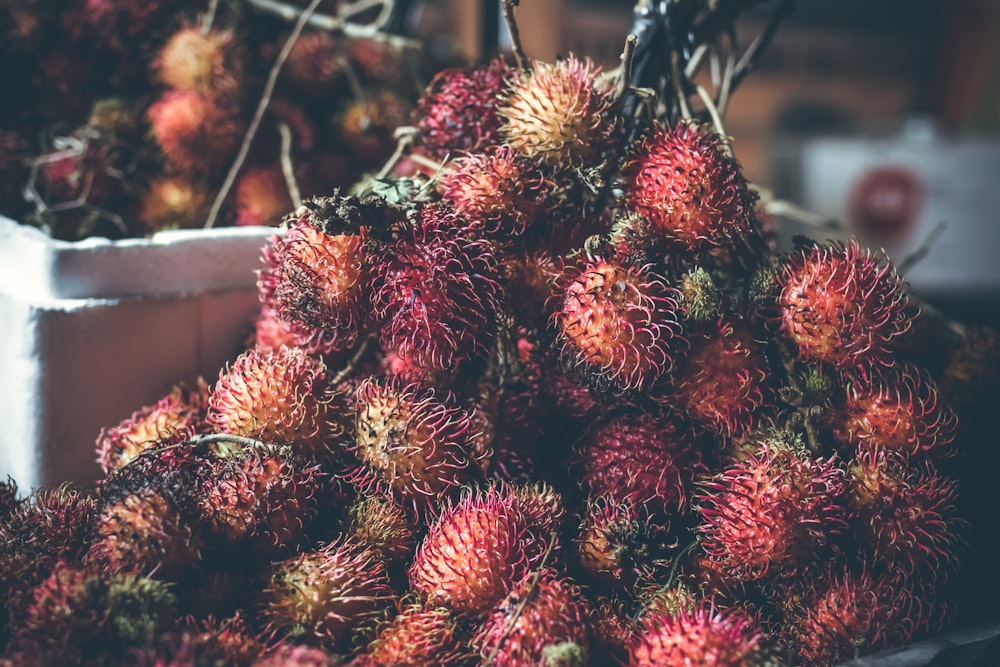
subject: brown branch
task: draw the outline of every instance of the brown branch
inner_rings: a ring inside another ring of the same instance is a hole
[[[316,29],[342,33],[348,37],[370,39],[383,42],[399,48],[419,48],[420,41],[381,31],[392,12],[384,8],[378,19],[371,24],[363,25],[347,21],[343,17],[358,13],[357,9],[358,5],[349,5],[342,9],[337,16],[314,13],[308,18],[308,24]],[[291,23],[301,17],[302,8],[277,0],[245,0],[248,4],[260,11],[271,14]]]
[[[620,57],[621,67],[621,78],[618,93],[619,98],[627,92],[631,87],[633,65],[635,52],[638,42],[638,37],[634,34],[629,34],[626,39],[623,51]]]
[[[524,53],[522,45],[518,26],[514,14],[514,8],[519,4],[519,0],[502,0],[502,7],[504,19],[510,35],[513,53],[516,61],[517,68],[523,72],[529,70],[528,61]]]
[[[281,139],[280,158],[281,167],[282,171],[293,207],[296,211],[302,204],[302,200],[294,172],[294,167],[291,156],[292,140],[292,134],[289,126],[286,122],[281,122],[278,127]]]
[[[902,259],[897,266],[897,272],[901,275],[905,274],[928,255],[932,247],[939,237],[943,234],[947,227],[947,223],[943,221],[939,221],[921,242],[919,246],[912,252]]]
[[[679,55],[675,50],[671,54],[671,66],[672,74],[671,78],[674,86],[681,117],[685,120],[691,120],[691,113],[686,94],[684,90],[684,83],[681,78],[681,72],[679,62]]]
[[[263,118],[277,82],[279,74],[295,43],[302,32],[309,18],[323,0],[311,0],[310,4],[303,10],[270,70],[261,98],[249,125],[238,153],[224,181],[213,202],[204,226],[207,229],[213,227],[225,199],[233,185],[240,170],[249,152],[250,147]]]
[[[203,15],[200,29],[202,34],[206,35],[211,31],[218,8],[219,4],[219,0],[209,0],[208,6],[204,15]]]
[[[374,335],[370,335],[365,338],[347,363],[333,378],[330,383],[330,386],[335,387],[339,384],[351,374],[366,352],[369,346],[374,339]]]

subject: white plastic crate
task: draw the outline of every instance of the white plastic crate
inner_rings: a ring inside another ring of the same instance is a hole
[[[275,229],[255,227],[161,232],[149,239],[109,240],[96,238],[76,243],[53,241],[38,230],[0,217],[0,425],[0,477],[11,475],[23,489],[69,482],[91,487],[101,474],[95,460],[94,443],[101,428],[119,423],[136,409],[162,397],[176,381],[193,381],[199,374],[214,382],[221,367],[236,356],[258,310],[254,270],[259,267],[260,250]]]

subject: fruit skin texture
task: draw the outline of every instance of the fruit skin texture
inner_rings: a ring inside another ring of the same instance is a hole
[[[342,537],[315,550],[274,564],[270,581],[263,593],[259,612],[267,624],[267,630],[328,648],[345,644],[353,634],[390,606],[394,598],[381,556],[375,550],[352,539]]]
[[[486,233],[505,239],[522,235],[540,219],[547,207],[546,199],[550,188],[541,172],[528,161],[523,159],[508,146],[502,146],[485,153],[477,153],[456,158],[441,177],[438,187],[444,199],[450,203],[458,215],[482,227]]]
[[[737,607],[721,611],[703,603],[692,610],[681,608],[674,614],[650,613],[641,620],[641,626],[629,646],[628,667],[684,667],[688,665],[717,665],[721,667],[755,667],[779,663],[771,661],[762,630],[753,618]]]
[[[363,465],[351,475],[352,482],[364,488],[388,490],[402,502],[421,509],[435,503],[469,479],[472,471],[467,451],[470,434],[469,414],[456,405],[456,398],[449,392],[439,392],[429,385],[396,375],[383,378],[373,377],[363,381],[357,391],[356,441],[353,453]]]
[[[427,535],[420,545],[408,572],[411,588],[430,605],[442,605],[462,615],[478,615],[486,612],[509,592],[512,581],[517,581],[528,568],[528,556],[525,552],[528,523],[524,514],[513,501],[512,495],[501,486],[493,486],[482,493],[468,492],[460,501],[445,508],[430,527]]]
[[[497,115],[495,99],[503,90],[513,71],[502,59],[495,58],[482,67],[445,69],[433,78],[417,105],[415,114],[420,132],[420,143],[432,157],[443,159],[447,154],[465,151],[474,153],[499,143],[500,120]]]
[[[171,90],[165,93],[147,109],[147,115],[154,138],[161,149],[169,167],[187,174],[201,174],[213,171],[225,164],[240,140],[239,126],[233,110],[217,98],[190,91]]]
[[[218,432],[255,438],[268,443],[296,444],[308,451],[318,451],[324,447],[328,406],[325,364],[297,349],[280,348],[270,352],[249,350],[240,355],[233,364],[223,369],[210,397],[208,421]]]
[[[777,299],[779,332],[798,346],[799,356],[802,360],[828,363],[839,369],[855,368],[869,362],[889,366],[896,338],[910,330],[911,322],[907,314],[904,284],[883,253],[874,253],[861,247],[857,241],[805,248],[792,255],[779,277],[781,288]]]
[[[376,637],[369,644],[366,651],[352,662],[353,667],[380,667],[384,665],[405,665],[411,667],[453,667],[465,663],[467,650],[463,648],[456,621],[447,609],[440,607],[424,607],[415,603],[402,609],[398,615],[378,629]]]
[[[278,167],[252,167],[244,170],[235,187],[236,226],[276,226],[293,207],[288,190],[288,186],[283,175]]]
[[[967,523],[959,517],[956,507],[957,489],[955,481],[942,475],[928,462],[908,462],[893,453],[868,450],[861,453],[848,467],[848,485],[852,524],[859,539],[874,560],[894,570],[908,574],[921,572],[933,577],[944,578],[958,567],[958,550],[962,545]]]
[[[671,397],[682,410],[717,434],[729,437],[739,437],[753,428],[755,411],[771,399],[771,391],[767,383],[768,371],[766,361],[747,324],[740,319],[721,319],[708,327],[688,334],[689,347],[686,354],[678,361],[673,374],[675,381]]]
[[[621,393],[646,390],[668,372],[672,366],[673,348],[681,341],[677,299],[679,293],[658,277],[642,269],[625,267],[599,258],[584,263],[569,280],[563,296],[560,310],[554,316],[560,334],[564,363],[585,373],[591,385],[599,390]]]
[[[534,61],[530,70],[522,73],[511,82],[506,98],[496,113],[503,121],[499,131],[505,143],[526,157],[552,167],[578,167],[592,165],[616,138],[617,126],[615,103],[608,92],[598,89],[594,82],[601,70],[590,61],[571,56],[556,63]]]
[[[649,413],[627,413],[602,423],[575,446],[575,465],[579,471],[579,483],[591,498],[604,496],[619,502],[626,502],[670,516],[687,510],[696,478],[708,473],[708,469],[702,461],[697,442],[679,419],[672,416],[659,417]]]
[[[722,150],[719,137],[710,127],[680,121],[673,129],[655,125],[633,150],[623,169],[627,208],[647,221],[648,225],[640,228],[647,243],[674,245],[691,252],[700,252],[720,247],[733,248],[758,231],[754,216],[755,197],[750,191],[737,162]]]
[[[711,560],[726,574],[742,581],[755,581],[771,575],[793,576],[802,565],[818,555],[831,537],[845,529],[844,484],[843,474],[835,459],[815,459],[805,453],[790,449],[775,449],[766,443],[758,453],[741,462],[729,467],[703,483],[695,502],[703,518],[698,530],[703,548]]]
[[[443,204],[427,205],[420,212],[414,225],[401,233],[401,238],[386,249],[378,266],[373,269],[372,297],[373,311],[379,323],[382,347],[429,371],[449,371],[465,360],[485,356],[491,343],[493,325],[501,308],[504,293],[499,282],[498,261],[494,247],[487,241],[463,234],[466,224]]]
[[[829,418],[831,433],[841,447],[851,452],[870,448],[890,451],[906,456],[942,456],[952,453],[949,447],[956,438],[958,427],[958,416],[944,401],[929,373],[907,363],[898,363],[891,367],[874,366],[849,375],[844,385],[844,396]]]
[[[97,439],[96,447],[99,463],[105,473],[125,465],[148,449],[165,447],[181,443],[204,430],[205,411],[207,406],[208,386],[200,379],[195,387],[177,385],[165,396],[154,404],[141,408],[114,427],[102,429]]]
[[[481,655],[485,660],[494,655],[492,664],[502,667],[529,667],[534,665],[549,664],[555,651],[573,656],[566,664],[586,665],[590,638],[590,613],[579,589],[570,581],[549,570],[538,573],[529,573],[516,583],[508,596],[490,614],[481,627],[473,643],[479,646]]]
[[[195,92],[202,94],[217,94],[231,97],[237,93],[242,75],[242,63],[232,31],[211,30],[204,33],[200,27],[190,26],[182,28],[173,34],[162,47],[154,63],[159,80],[167,86],[176,90]]]

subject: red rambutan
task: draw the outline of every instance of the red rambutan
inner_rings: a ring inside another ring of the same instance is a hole
[[[236,148],[240,139],[240,128],[234,111],[223,104],[219,98],[206,96],[196,92],[172,90],[166,93],[148,107],[147,114],[153,135],[161,149],[169,166],[184,173],[199,174],[212,171],[226,163]]]
[[[164,176],[151,179],[141,196],[137,216],[144,230],[148,233],[164,230],[183,228],[196,228],[204,225],[210,204],[208,193],[200,183],[195,183],[184,177]]]
[[[269,582],[263,593],[259,610],[269,632],[279,633],[293,639],[332,648],[344,645],[365,626],[369,624],[392,605],[394,598],[385,568],[377,551],[352,539],[341,538],[317,549],[274,564]]]
[[[194,92],[204,95],[212,94],[235,99],[242,79],[242,58],[231,30],[215,30],[203,31],[200,26],[186,26],[174,33],[161,48],[154,61],[159,80],[168,87],[181,91]]]
[[[300,35],[293,45],[282,72],[282,77],[290,83],[299,92],[311,98],[325,98],[337,94],[345,82],[345,68],[339,46],[329,32],[318,30],[307,30]]]
[[[843,474],[835,458],[818,459],[796,449],[778,449],[765,444],[758,452],[741,463],[732,465],[703,483],[696,500],[702,519],[698,529],[705,552],[725,573],[742,581],[752,581],[772,575],[791,575],[811,559],[818,558],[833,536],[845,529],[844,485]]]
[[[351,664],[357,667],[380,667],[384,665],[405,665],[411,667],[452,667],[464,663],[468,656],[463,644],[457,622],[446,608],[438,607],[424,607],[420,605],[409,605],[390,621],[378,629],[376,637],[370,642],[365,652]]]
[[[499,119],[496,112],[497,100],[515,71],[498,57],[482,67],[462,69],[447,69],[440,72],[433,78],[418,103],[415,115],[422,147],[437,159],[462,151],[475,152],[499,144]]]
[[[254,323],[254,331],[247,345],[263,353],[275,352],[280,347],[298,348],[310,356],[322,358],[328,363],[339,351],[336,336],[325,330],[315,328],[298,321],[289,321],[280,317],[276,310],[264,305]]]
[[[497,605],[483,623],[473,641],[478,645],[482,657],[498,667],[527,667],[537,665],[587,665],[590,636],[590,611],[579,589],[569,580],[558,576],[549,569],[524,575],[513,587],[508,596]]]
[[[380,332],[382,347],[411,359],[417,365],[428,370],[446,371],[468,359],[485,356],[491,343],[493,328],[503,300],[502,288],[498,280],[498,259],[494,248],[489,242],[455,233],[465,225],[446,208],[440,205],[430,205],[421,209],[416,227],[384,251],[382,262],[373,270],[372,300],[375,317],[381,324]]]
[[[629,502],[669,516],[686,511],[696,480],[709,472],[702,460],[697,440],[679,419],[669,416],[661,417],[648,413],[626,413],[606,421],[590,431],[575,446],[575,465],[579,470],[578,483],[590,497],[607,497],[618,502]]]
[[[552,64],[535,60],[530,70],[521,73],[511,81],[505,99],[495,112],[502,120],[500,134],[506,144],[525,157],[555,167],[574,167],[591,166],[615,139],[618,127],[615,104],[609,91],[600,89],[596,83],[601,70],[590,61],[571,56]]]
[[[223,369],[210,397],[208,421],[218,432],[258,439],[270,444],[294,444],[314,453],[324,449],[327,434],[328,392],[325,366],[322,361],[308,356],[299,349],[281,348],[270,352],[246,351],[232,364]]]
[[[280,169],[276,167],[254,167],[246,170],[242,173],[235,187],[236,226],[276,226],[282,219],[293,207],[285,179]]]
[[[949,448],[957,434],[958,416],[943,400],[934,381],[927,372],[907,363],[886,367],[874,366],[859,372],[849,374],[844,383],[844,395],[838,405],[828,413],[828,427],[839,445],[851,452],[865,448],[883,449],[909,456],[916,455],[943,456],[952,453]]]
[[[373,377],[362,382],[358,389],[356,405],[356,441],[353,452],[363,465],[352,474],[352,481],[363,487],[378,487],[388,489],[402,501],[423,509],[461,486],[472,473],[468,452],[470,419],[449,392],[438,392],[430,386],[419,382],[410,382],[403,375],[384,378]]]
[[[777,300],[781,333],[798,346],[800,359],[825,362],[840,368],[858,367],[866,362],[888,364],[895,339],[908,330],[911,323],[906,313],[906,297],[903,283],[883,253],[875,254],[853,241],[846,244],[836,243],[805,248],[792,255],[779,278],[781,290]]]
[[[372,494],[358,498],[349,510],[348,526],[346,530],[358,540],[373,547],[381,554],[387,565],[398,565],[410,560],[416,545],[416,527],[404,507],[387,496]]]
[[[648,225],[643,231],[646,243],[666,242],[697,253],[717,247],[732,248],[742,243],[758,229],[754,219],[754,200],[737,162],[725,152],[715,131],[706,126],[683,122],[672,128],[656,126],[635,147],[623,170],[627,207],[647,221]]]
[[[589,380],[598,390],[624,392],[635,390],[646,390],[670,370],[675,348],[681,340],[676,290],[669,286],[660,278],[646,270],[626,267],[597,258],[583,264],[569,281],[562,299],[561,308],[555,317],[563,344],[563,356],[567,363],[584,371]]]

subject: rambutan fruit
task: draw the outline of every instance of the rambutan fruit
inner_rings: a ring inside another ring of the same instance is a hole
[[[379,165],[391,154],[396,142],[394,135],[396,128],[405,124],[410,111],[410,105],[399,94],[387,89],[381,89],[369,98],[350,102],[335,120],[338,137],[363,167]]]
[[[904,644],[912,640],[923,625],[924,603],[908,586],[886,574],[874,574],[866,567],[855,573],[839,562],[807,580],[799,581],[788,590],[778,604],[785,607],[782,628],[782,639],[796,654],[802,665],[819,667],[854,659],[883,648]]]
[[[148,108],[147,115],[153,136],[160,148],[169,167],[186,174],[201,174],[213,171],[227,162],[236,148],[240,139],[240,129],[234,110],[223,104],[220,99],[191,91],[172,90],[165,93]]]
[[[429,205],[420,209],[416,226],[385,250],[381,262],[373,271],[372,298],[374,315],[381,324],[380,333],[382,347],[412,359],[415,364],[426,369],[442,371],[455,368],[462,361],[485,356],[491,345],[494,325],[503,301],[502,287],[498,281],[498,259],[494,247],[489,242],[455,233],[465,225],[443,205]]]
[[[618,597],[595,596],[592,600],[590,664],[624,665],[628,658],[628,647],[638,626],[633,619],[631,604]]]
[[[338,356],[340,342],[335,335],[325,330],[315,328],[298,321],[284,320],[273,307],[263,306],[254,322],[254,330],[246,345],[263,353],[271,353],[282,347],[298,348],[310,356],[324,359],[328,366]]]
[[[147,450],[171,446],[184,442],[196,434],[205,430],[206,409],[209,389],[203,379],[199,378],[197,384],[192,387],[182,384],[176,385],[169,393],[154,404],[142,407],[116,426],[102,429],[97,438],[96,447],[98,462],[105,473],[125,465]]]
[[[761,346],[755,338],[748,322],[742,319],[727,317],[701,327],[689,329],[687,352],[677,362],[673,375],[674,381],[670,399],[675,406],[716,434],[731,437],[737,437],[749,431],[754,425],[755,413],[768,402],[772,394],[771,388],[767,381],[769,372]]]
[[[358,389],[357,402],[356,443],[352,451],[362,464],[352,475],[352,481],[363,488],[374,487],[389,490],[400,500],[417,508],[425,508],[459,487],[471,477],[472,471],[468,453],[469,417],[449,392],[440,392],[420,382],[412,382],[403,376],[391,376],[384,378],[373,377],[362,382]]]
[[[777,299],[779,331],[796,345],[801,359],[828,363],[840,369],[856,367],[868,362],[888,365],[896,339],[910,328],[904,284],[884,255],[862,248],[857,241],[803,248],[789,258],[779,278],[781,289]]]
[[[5,480],[0,481],[0,525],[3,525],[14,512],[20,507],[21,503],[18,494],[18,487],[16,482],[13,478],[9,477]]]
[[[352,664],[358,667],[379,667],[385,665],[406,665],[410,667],[454,667],[468,660],[468,650],[464,647],[457,621],[448,610],[442,607],[425,607],[418,604],[410,604],[404,608],[390,621],[381,626],[367,648]]]
[[[419,546],[409,570],[410,587],[430,605],[442,605],[459,614],[476,615],[486,612],[506,596],[513,581],[517,581],[529,567],[524,551],[524,540],[528,529],[525,513],[515,505],[507,487],[492,486],[481,492],[469,491],[456,503],[448,503],[430,526],[427,535]]]
[[[692,611],[681,609],[676,614],[658,613],[645,615],[640,622],[641,626],[629,647],[629,667],[681,667],[686,665],[707,664],[729,667],[761,667],[780,664],[773,648],[769,646],[763,629],[758,621],[738,607],[719,611],[710,605],[702,604]]]
[[[200,471],[198,491],[195,497],[199,510],[214,534],[229,546],[247,547],[267,555],[293,548],[299,543],[319,509],[316,490],[323,482],[323,474],[315,463],[295,453],[291,446],[250,445],[236,449],[214,459]]]
[[[305,30],[293,44],[282,72],[282,78],[292,85],[298,93],[313,99],[325,99],[336,95],[341,91],[346,80],[345,69],[340,47],[329,32],[318,30]]]
[[[969,326],[958,344],[951,349],[938,382],[941,392],[953,405],[974,408],[980,408],[986,405],[992,405],[996,397],[1000,395],[1000,332],[986,326]]]
[[[589,497],[606,497],[618,502],[629,502],[669,516],[687,511],[696,479],[708,473],[708,469],[703,462],[696,438],[680,419],[672,416],[657,416],[650,413],[630,412],[612,418],[594,427],[574,446],[575,466],[579,471],[578,482]]]
[[[892,452],[864,450],[849,464],[847,481],[851,511],[851,521],[860,543],[875,561],[907,574],[919,571],[942,577],[957,568],[959,550],[967,523],[958,516],[956,507],[957,489],[955,481],[942,475],[928,462],[908,462]]]
[[[588,60],[570,56],[553,64],[534,60],[530,69],[519,73],[511,82],[502,103],[497,107],[496,114],[501,119],[500,134],[504,142],[525,157],[553,167],[592,167],[604,150],[616,139],[618,127],[615,101],[610,91],[601,89],[596,82],[601,69]]]
[[[264,645],[240,614],[220,619],[209,617],[196,622],[190,617],[179,619],[177,630],[163,634],[157,637],[150,648],[146,648],[136,657],[130,656],[129,666],[138,667],[196,667],[200,665],[223,665],[248,666],[254,663],[264,649]]]
[[[449,202],[457,215],[482,228],[486,233],[507,240],[521,235],[539,220],[546,210],[548,193],[551,187],[539,169],[516,153],[508,145],[460,157],[452,161],[438,182],[437,187],[443,198]]]
[[[274,564],[260,603],[259,612],[269,632],[296,640],[329,648],[341,647],[392,605],[394,598],[384,566],[377,551],[352,539],[340,538],[317,549]]]
[[[163,230],[200,227],[204,225],[210,204],[208,193],[201,184],[179,176],[161,176],[150,180],[140,198],[137,217],[144,231],[151,233]]]
[[[828,428],[840,447],[852,452],[866,448],[884,449],[908,456],[921,455],[936,457],[948,455],[958,430],[958,416],[941,397],[936,384],[927,372],[911,364],[897,364],[890,367],[875,366],[848,375],[843,384],[844,393],[835,408],[827,412]]]
[[[601,259],[594,259],[584,263],[569,280],[561,301],[561,307],[554,317],[560,334],[563,358],[567,364],[584,372],[590,383],[600,391],[626,392],[646,390],[670,371],[675,349],[681,341],[676,290],[648,270],[626,267]]]
[[[194,520],[191,492],[195,487],[194,470],[197,466],[197,459],[178,459],[149,453],[141,456],[126,466],[111,471],[99,486],[99,503],[94,525],[92,542],[85,561],[108,572],[152,576],[167,580],[176,580],[201,562],[204,535]]]
[[[173,33],[161,47],[153,63],[159,80],[168,87],[179,91],[194,92],[203,95],[212,94],[234,99],[238,93],[243,75],[242,55],[232,31],[213,29],[204,32],[200,26],[185,26]]]
[[[291,225],[284,237],[274,245],[275,257],[279,264],[274,285],[273,299],[279,315],[286,320],[300,322],[313,328],[323,330],[336,341],[338,349],[346,349],[354,346],[367,324],[369,257],[365,236],[362,230],[329,234],[309,222],[311,212],[303,215]]]
[[[487,64],[476,68],[460,68],[446,69],[436,74],[419,100],[414,114],[419,132],[420,145],[434,158],[442,159],[449,154],[464,152],[474,153],[500,143],[499,131],[500,121],[496,110],[498,98],[515,71],[501,59],[495,58]]]
[[[508,298],[516,323],[526,327],[544,330],[548,319],[552,316],[551,308],[556,302],[555,295],[560,288],[560,281],[565,273],[565,264],[562,258],[544,250],[529,253],[510,253],[500,265],[506,281]]]
[[[722,314],[723,300],[723,294],[716,284],[710,273],[700,267],[696,267],[683,275],[678,283],[678,289],[680,293],[679,304],[685,317],[696,322],[705,322],[717,319]]]
[[[737,162],[722,148],[719,137],[711,127],[681,121],[672,128],[656,125],[634,147],[622,171],[627,208],[648,221],[647,242],[651,244],[665,243],[692,252],[702,252],[717,248],[734,248],[745,243],[750,236],[759,232],[754,217],[754,198]]]
[[[659,565],[666,562],[670,553],[676,546],[676,539],[669,536],[669,527],[665,521],[655,519],[643,508],[627,501],[615,501],[605,497],[588,499],[575,540],[577,549],[577,563],[587,582],[600,587],[626,591],[630,590],[641,575],[650,572]]]
[[[285,179],[280,169],[276,167],[253,167],[245,170],[237,181],[234,194],[237,226],[276,226],[293,207]]]
[[[219,380],[214,387],[209,401],[208,422],[221,433],[249,437],[276,444],[293,444],[310,453],[320,453],[325,447],[329,398],[325,365],[321,360],[308,356],[300,349],[280,348],[269,352],[248,350],[221,371]]]
[[[166,583],[142,576],[119,574],[108,575],[62,561],[34,591],[34,600],[18,624],[15,645],[38,655],[44,655],[48,664],[113,664],[124,658],[127,650],[141,646],[166,629],[175,616],[176,599]]]
[[[359,497],[349,509],[347,532],[361,542],[374,548],[381,554],[387,565],[394,566],[409,561],[415,549],[417,538],[416,527],[403,506],[384,495],[373,494]]]
[[[704,482],[695,502],[702,518],[698,530],[705,553],[727,574],[743,581],[753,581],[772,575],[790,576],[811,559],[819,557],[832,542],[831,538],[846,528],[846,519],[844,475],[835,458],[819,459],[793,449],[778,449],[766,444],[758,452],[741,463],[734,464]]]
[[[556,574],[549,569],[524,575],[513,587],[509,595],[493,609],[478,631],[473,643],[479,646],[481,656],[491,664],[501,667],[526,667],[536,665],[582,666],[587,664],[590,639],[590,610],[579,589],[571,581]]]
[[[266,650],[254,663],[252,667],[342,667],[343,662],[338,654],[332,654],[321,648],[295,644],[289,641],[283,641]]]

